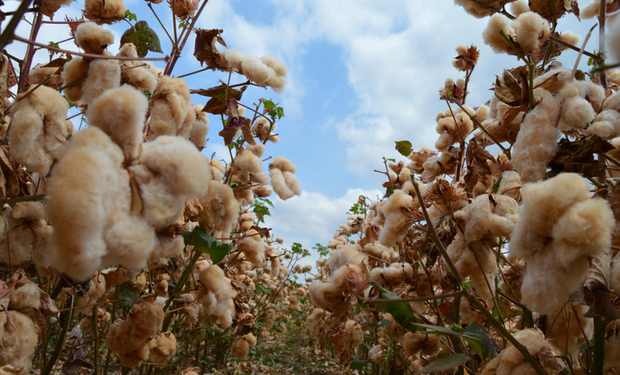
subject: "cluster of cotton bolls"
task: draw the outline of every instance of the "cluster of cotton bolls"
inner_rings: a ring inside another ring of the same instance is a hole
[[[259,85],[264,86],[269,86],[277,92],[281,92],[286,84],[287,70],[283,63],[273,56],[264,56],[260,59],[254,56],[249,56],[236,49],[231,49],[221,52],[222,57],[226,60],[231,70],[244,75]]]

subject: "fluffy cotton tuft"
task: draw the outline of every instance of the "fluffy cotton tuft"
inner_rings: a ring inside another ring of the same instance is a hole
[[[153,133],[153,139],[163,135],[179,135],[189,140],[192,125],[196,119],[196,115],[187,84],[184,80],[177,78],[173,78],[164,76],[159,79],[154,95],[156,98],[153,103],[151,114],[150,127]]]
[[[84,5],[85,7],[85,17],[89,19],[101,19],[120,18],[124,18],[126,9],[123,0],[86,0]]]
[[[75,32],[75,38],[76,42],[86,53],[95,54],[102,54],[105,48],[114,43],[114,37],[111,31],[105,29],[93,22],[85,22],[78,26]]]
[[[244,75],[259,85],[264,86],[270,86],[275,92],[282,92],[286,84],[287,69],[281,61],[272,56],[264,56],[260,59],[253,56],[248,56],[236,49],[230,49],[221,52],[222,57],[227,61],[232,70]]]
[[[301,195],[301,190],[298,179],[294,174],[296,172],[296,168],[291,161],[282,156],[277,156],[269,166],[270,172],[271,184],[274,190],[282,200],[286,200],[296,195]]]

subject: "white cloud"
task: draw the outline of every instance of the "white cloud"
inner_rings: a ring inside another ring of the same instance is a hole
[[[364,195],[374,200],[383,194],[378,190],[349,189],[343,197],[331,199],[319,193],[303,191],[301,196],[292,198],[286,201],[278,199],[273,200],[275,208],[272,212],[272,216],[265,219],[265,225],[287,232],[297,233],[300,237],[299,242],[306,238],[318,238],[325,242],[331,238],[340,225],[346,223],[347,217],[347,212],[352,205],[356,203],[360,195]]]

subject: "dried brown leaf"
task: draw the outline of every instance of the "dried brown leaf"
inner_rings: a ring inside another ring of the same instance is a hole
[[[224,31],[220,29],[195,29],[196,35],[194,55],[201,64],[206,63],[207,68],[215,70],[228,71],[230,68],[228,63],[221,55],[215,44],[219,43],[226,46],[224,41],[219,35]]]
[[[340,360],[341,364],[347,367],[352,362],[354,358],[354,354],[349,340],[348,334],[346,330],[342,325],[337,328],[332,330],[330,337],[330,342],[335,345],[335,350],[337,358]]]

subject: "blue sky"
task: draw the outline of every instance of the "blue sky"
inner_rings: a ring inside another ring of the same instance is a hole
[[[436,142],[435,115],[447,108],[438,99],[438,91],[447,78],[459,79],[463,76],[451,66],[456,45],[477,45],[482,52],[471,82],[468,104],[478,106],[490,99],[489,87],[502,69],[520,65],[514,56],[495,55],[482,41],[480,36],[489,19],[476,19],[468,15],[451,0],[418,1],[404,0],[369,1],[365,0],[263,0],[210,0],[196,25],[202,28],[219,28],[228,46],[256,56],[271,54],[282,60],[287,66],[289,83],[285,92],[281,94],[255,87],[248,89],[242,102],[252,104],[260,98],[270,98],[284,107],[286,116],[279,124],[280,143],[268,145],[266,156],[286,156],[298,167],[297,174],[304,193],[285,202],[272,195],[276,208],[266,224],[289,245],[298,241],[308,249],[317,242],[326,244],[340,224],[346,222],[346,212],[362,193],[375,200],[381,193],[382,176],[372,171],[383,168],[381,157],[403,159],[394,149],[394,140],[409,139],[416,149]],[[171,50],[169,42],[143,1],[126,1],[126,7],[158,31],[164,52]],[[205,72],[186,78],[190,87],[196,89],[216,86],[228,76],[223,73]],[[217,134],[222,127],[218,118],[211,118],[207,156],[216,151],[217,158],[227,158],[227,153]],[[176,76],[200,69],[200,65],[192,55],[193,35],[175,70]],[[586,20],[580,23],[571,14],[561,20],[558,31],[570,30],[583,36],[596,20]],[[42,43],[66,39],[65,27],[45,26],[38,39]],[[165,2],[153,6],[167,26],[172,24],[169,8]],[[63,8],[55,20],[63,20],[62,11],[74,17],[79,15],[80,4],[75,2],[71,9]],[[121,22],[112,26],[117,42],[128,25]],[[569,51],[561,58],[565,65],[572,67],[577,54]],[[28,36],[29,26],[23,22],[18,29],[18,35]],[[588,50],[593,50],[598,43],[596,31],[589,42]],[[14,43],[9,49],[23,55],[24,46]],[[43,50],[36,59],[43,62],[48,55]],[[205,103],[207,98],[195,96],[194,103]],[[8,1],[6,7],[17,7],[18,1]],[[62,47],[76,50],[71,41]],[[245,77],[237,76],[232,82],[243,82]],[[116,53],[117,44],[109,49]]]

